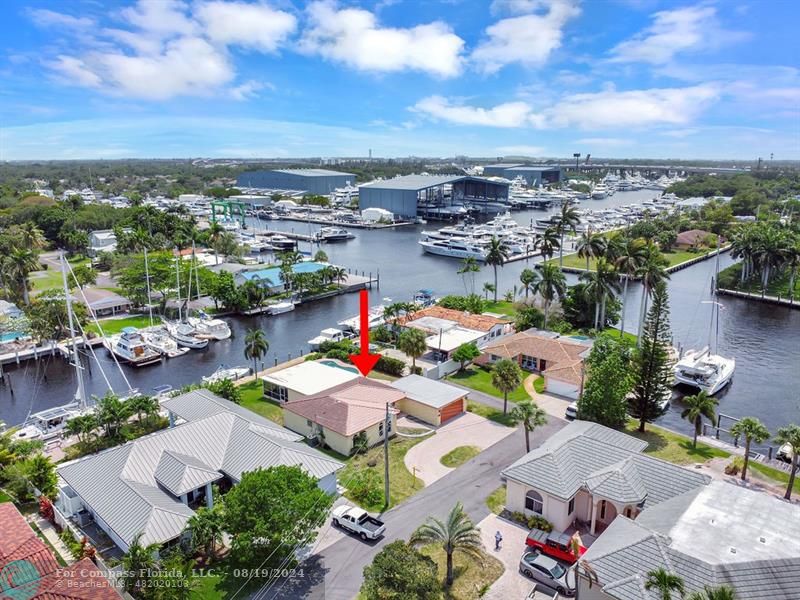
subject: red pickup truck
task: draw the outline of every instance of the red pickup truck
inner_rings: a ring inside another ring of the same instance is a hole
[[[539,550],[544,554],[571,563],[575,563],[577,559],[585,553],[587,549],[579,542],[579,557],[576,557],[573,551],[573,544],[572,537],[560,532],[554,531],[548,533],[540,529],[533,528],[529,533],[526,540],[526,545]]]

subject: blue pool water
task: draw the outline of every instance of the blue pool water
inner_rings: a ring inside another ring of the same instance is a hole
[[[592,339],[587,336],[577,335],[571,335],[573,336],[569,336],[568,335],[569,339],[573,339],[579,341],[586,341],[590,339]]]
[[[338,363],[332,360],[321,360],[320,363],[330,367],[334,367],[354,373],[358,373],[358,369],[353,367],[348,367]]]
[[[5,333],[0,333],[0,343],[5,343],[17,340],[18,339],[28,339],[28,336],[22,332],[7,332]]]

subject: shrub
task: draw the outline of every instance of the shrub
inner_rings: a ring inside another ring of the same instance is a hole
[[[314,352],[307,355],[306,356],[304,360],[307,361],[312,361],[317,360],[326,356],[322,353],[318,352]]]
[[[739,474],[743,468],[744,462],[744,458],[741,456],[736,456],[729,464],[725,466],[724,470],[725,474],[734,476]]]
[[[411,370],[412,374],[421,375],[422,375],[422,367],[418,366],[414,366]]]
[[[53,505],[49,498],[43,495],[41,495],[38,500],[39,500],[39,514],[53,525],[55,523],[55,519]]]
[[[370,336],[373,342],[387,343],[391,342],[392,338],[392,334],[390,330],[385,326],[381,325],[370,332]]]
[[[372,469],[363,469],[355,474],[348,487],[352,499],[362,505],[373,506],[381,504],[383,500],[383,489],[381,480],[377,473]]]
[[[385,356],[381,356],[376,364],[375,369],[386,374],[401,377],[405,369],[405,363],[401,360]]]
[[[510,514],[512,520],[530,529],[536,528],[550,533],[553,529],[553,525],[545,518],[539,515],[534,515],[530,517],[526,516],[524,513],[516,511]]]
[[[325,356],[326,358],[335,359],[345,362],[350,363],[350,353],[344,350],[335,348],[326,352]]]
[[[368,448],[368,439],[367,435],[365,431],[361,431],[353,437],[353,446],[351,450],[351,455],[365,452]]]
[[[230,379],[223,379],[218,381],[203,384],[203,387],[227,400],[239,404],[241,403],[241,391],[239,387],[234,384]]]

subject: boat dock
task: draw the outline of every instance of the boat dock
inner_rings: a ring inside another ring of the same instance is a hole
[[[64,358],[69,358],[72,341],[68,339],[58,342],[47,342],[38,346],[35,345],[30,347],[0,354],[0,366],[8,364],[19,364],[24,361],[32,359],[38,359],[42,357],[60,355]],[[77,338],[77,343],[79,347],[83,347],[88,346],[95,347],[102,344],[102,338],[98,337],[93,339]]]
[[[346,228],[363,229],[388,229],[415,224],[411,221],[401,221],[390,223],[364,222],[359,222],[341,221],[315,217],[309,217],[289,215],[280,215],[279,220],[292,221],[306,223],[310,223],[329,226],[334,226]]]
[[[800,309],[800,302],[796,302],[793,298],[784,298],[772,296],[764,294],[745,292],[721,288],[717,288],[717,292],[721,295],[723,295],[756,301],[769,304],[782,306],[795,309]]]

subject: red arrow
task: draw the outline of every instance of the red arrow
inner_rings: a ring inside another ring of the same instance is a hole
[[[351,354],[350,358],[353,363],[359,370],[363,376],[367,376],[374,367],[380,358],[380,355],[372,354],[369,353],[369,313],[368,294],[367,290],[360,290],[360,354]]]

